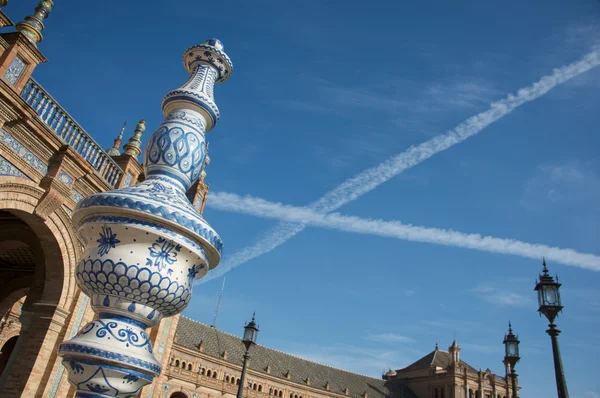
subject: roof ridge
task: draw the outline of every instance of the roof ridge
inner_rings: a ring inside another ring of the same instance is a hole
[[[335,367],[317,362],[281,351],[273,348],[269,347],[256,343],[256,345],[291,357],[329,368],[340,371],[376,380],[382,380],[375,377],[362,374]],[[235,338],[241,340],[240,337],[236,336],[224,331],[220,330],[215,327],[193,319],[183,315],[180,316],[194,322],[206,326],[210,327],[219,332]]]

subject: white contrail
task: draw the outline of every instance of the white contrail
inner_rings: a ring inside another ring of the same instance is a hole
[[[532,85],[518,90],[516,95],[510,94],[505,98],[491,104],[489,109],[467,119],[451,130],[434,138],[390,158],[378,166],[366,170],[349,179],[309,206],[319,212],[328,212],[336,209],[366,193],[395,176],[410,168],[415,166],[428,158],[457,144],[478,133],[486,127],[512,112],[516,108],[545,94],[555,87],[581,74],[586,72],[600,64],[600,51],[592,51],[573,63],[553,70],[552,74],[543,77]],[[304,225],[299,224],[281,223],[262,236],[254,245],[248,246],[224,259],[221,265],[200,281],[207,281],[218,277],[232,269],[250,260],[268,252],[287,241],[304,229]]]
[[[338,213],[323,214],[307,207],[298,207],[277,203],[270,202],[263,199],[246,196],[242,197],[235,194],[217,192],[210,195],[207,204],[213,208],[280,220],[290,223],[299,223],[305,225],[351,232],[381,236],[411,241],[431,243],[497,253],[508,254],[537,259],[544,257],[551,261],[595,271],[600,271],[600,256],[578,252],[574,250],[529,243],[511,239],[505,239],[475,234],[468,234],[456,231],[403,224],[399,221],[389,221],[361,218],[353,216],[345,216]]]

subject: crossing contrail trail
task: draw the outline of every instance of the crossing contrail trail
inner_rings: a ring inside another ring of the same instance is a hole
[[[477,234],[468,234],[456,231],[404,224],[399,221],[388,221],[372,219],[366,219],[353,216],[346,216],[335,213],[324,214],[307,207],[299,207],[270,202],[263,199],[247,196],[243,197],[235,194],[213,192],[207,202],[213,208],[306,225],[349,232],[374,235],[411,241],[440,244],[448,246],[466,248],[489,252],[515,255],[537,259],[544,257],[552,261],[593,271],[600,271],[600,257],[592,254],[578,252],[572,249],[553,247],[541,244],[534,244],[512,239],[505,239]]]
[[[475,135],[491,124],[499,120],[524,104],[545,95],[548,91],[593,68],[600,64],[600,51],[596,50],[585,55],[576,62],[554,69],[552,73],[543,77],[531,85],[520,89],[514,94],[507,95],[504,99],[491,103],[489,109],[465,120],[454,128],[419,145],[411,147],[405,151],[393,156],[379,165],[361,172],[327,193],[308,207],[318,212],[326,213],[334,210],[370,191],[395,176],[419,164],[430,157],[455,145]],[[288,240],[304,229],[305,225],[297,223],[282,222],[262,236],[255,244],[246,247],[225,258],[221,265],[200,281],[206,281],[219,277],[234,268],[274,249]]]

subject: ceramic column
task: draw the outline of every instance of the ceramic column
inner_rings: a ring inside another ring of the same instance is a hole
[[[219,121],[219,111],[213,99],[213,85],[227,81],[232,71],[232,64],[220,41],[213,39],[189,48],[184,54],[183,63],[190,76],[186,83],[166,95],[161,104],[165,120],[149,140],[144,155],[145,181],[135,186],[93,195],[80,201],[73,215],[73,222],[84,245],[84,251],[76,271],[76,283],[89,298],[98,318],[84,326],[74,338],[61,344],[58,351],[69,374],[69,381],[77,390],[77,397],[134,397],[161,372],[161,367],[153,355],[151,342],[146,329],[153,327],[163,318],[180,313],[190,303],[193,281],[202,277],[219,263],[223,245],[219,236],[191,204],[185,194],[202,173],[207,155],[205,135]]]

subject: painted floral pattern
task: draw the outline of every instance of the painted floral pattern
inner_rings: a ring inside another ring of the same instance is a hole
[[[171,265],[175,263],[177,259],[177,254],[181,249],[181,245],[175,243],[171,240],[169,240],[159,237],[149,249],[150,258],[147,258],[146,266],[156,266],[161,272],[167,265]]]
[[[102,256],[108,253],[113,247],[114,249],[119,242],[121,241],[117,239],[117,233],[112,233],[112,229],[105,225],[102,228],[102,232],[100,233],[100,237],[97,241],[98,245],[98,255]]]

